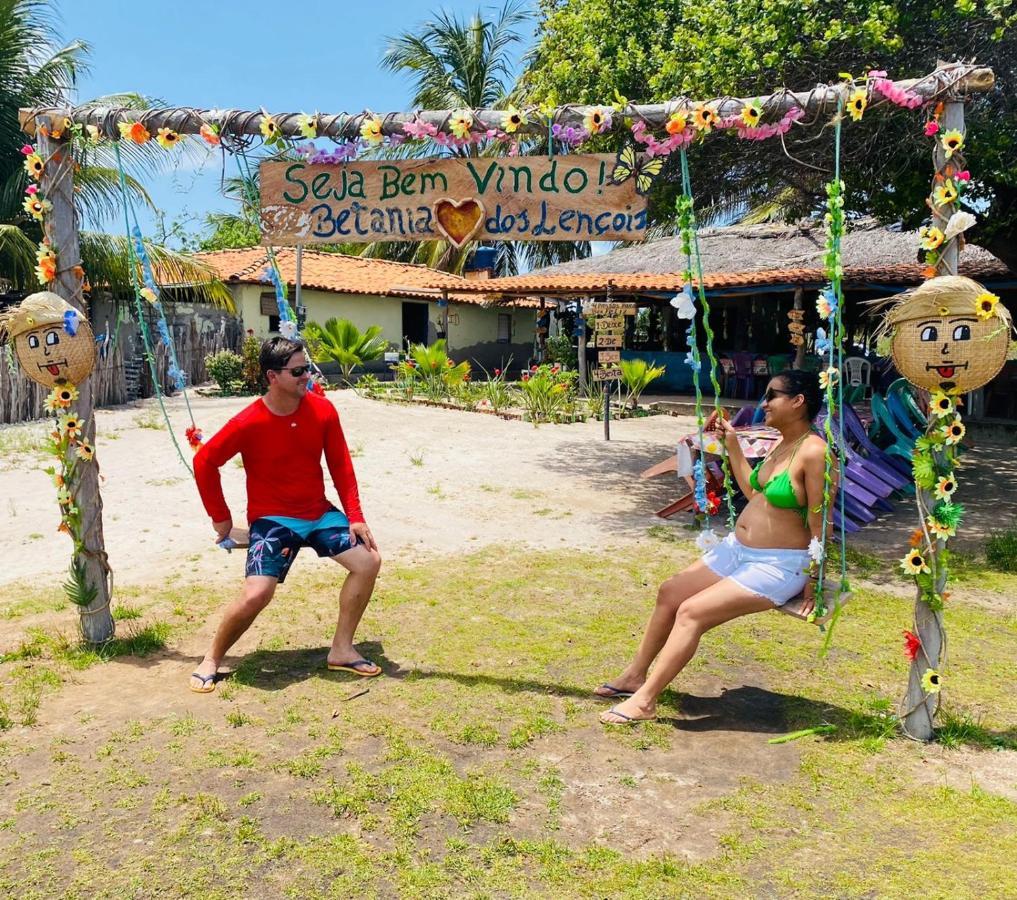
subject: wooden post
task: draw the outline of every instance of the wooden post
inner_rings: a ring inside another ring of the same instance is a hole
[[[579,375],[579,387],[583,396],[588,396],[587,391],[587,355],[586,350],[587,334],[586,323],[582,308],[582,301],[576,301],[576,305],[578,320],[577,354]]]
[[[70,145],[65,141],[48,138],[41,127],[51,125],[47,116],[37,118],[39,154],[46,163],[40,186],[43,194],[53,206],[45,221],[45,233],[58,258],[57,277],[49,287],[65,299],[88,320],[88,309],[82,293],[82,281],[74,271],[80,264],[77,212],[74,205],[73,158]],[[97,592],[89,606],[80,608],[81,635],[89,644],[101,644],[113,636],[114,624],[110,610],[111,573],[104,545],[101,497],[98,478],[98,451],[91,461],[77,461],[79,476],[76,503],[81,512],[82,532],[82,550],[74,559],[84,565],[86,581]],[[85,425],[83,436],[95,449],[94,388],[97,377],[94,373],[78,386],[79,397],[75,407]]]
[[[921,682],[927,669],[939,671],[945,635],[941,611],[932,609],[924,599],[920,587],[917,591],[914,618],[917,635],[922,645],[910,667],[907,693],[904,705],[903,727],[906,734],[918,740],[929,741],[934,737],[934,718],[938,710],[940,694],[926,692]],[[943,131],[955,129],[964,132],[964,105],[961,100],[951,99],[945,103],[940,124]],[[959,241],[953,240],[946,245],[937,262],[937,275],[957,275]],[[946,546],[946,539],[934,540],[932,554],[936,579],[934,587],[936,595],[943,595],[948,573],[940,555]],[[937,501],[931,492],[922,490],[916,483],[919,524],[924,530],[926,511],[931,510]],[[936,173],[942,171],[947,162],[941,140],[934,143],[933,162]],[[933,204],[934,224],[942,229],[956,207],[952,205],[939,213]],[[927,434],[939,428],[939,420],[931,414]],[[944,463],[945,451],[940,450],[933,453],[937,466]]]

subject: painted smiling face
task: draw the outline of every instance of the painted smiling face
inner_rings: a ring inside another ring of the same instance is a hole
[[[50,292],[41,292],[28,297],[6,317],[5,326],[7,332],[12,336],[16,355],[27,377],[49,388],[67,384],[78,384],[85,380],[92,370],[95,360],[94,338],[90,326],[73,308],[57,295]]]
[[[971,279],[958,276],[944,276],[927,281],[891,310],[887,318],[887,325],[892,331],[892,355],[898,371],[912,384],[928,390],[957,394],[974,390],[991,381],[1004,365],[1009,347],[1011,324],[1009,312],[995,297]]]

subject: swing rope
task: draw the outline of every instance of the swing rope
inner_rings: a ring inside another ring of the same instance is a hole
[[[116,158],[128,246],[129,264],[135,307],[155,394],[178,456],[189,473],[194,474],[190,463],[183,453],[174,433],[173,426],[166,408],[156,366],[152,340],[142,301],[143,295],[137,272],[143,261],[138,256],[136,244],[144,248],[136,218],[133,233],[130,220],[133,214],[133,208],[128,195],[125,175],[118,140],[113,143]],[[159,317],[160,335],[167,344],[175,371],[179,373],[172,339],[156,292],[155,303]],[[196,428],[187,395],[186,387],[182,386],[192,426]],[[145,276],[151,277],[151,269],[148,265]],[[144,257],[147,266],[147,253]]]

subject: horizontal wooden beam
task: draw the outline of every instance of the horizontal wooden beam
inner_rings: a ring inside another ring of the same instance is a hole
[[[265,112],[228,109],[202,109],[182,107],[141,110],[118,107],[87,106],[74,108],[42,107],[21,109],[18,114],[23,131],[34,136],[37,116],[48,116],[55,122],[64,117],[78,124],[95,126],[107,138],[119,138],[118,123],[141,121],[153,135],[158,128],[168,128],[180,134],[197,134],[204,124],[217,126],[221,136],[258,136]],[[721,118],[737,115],[746,104],[758,98],[763,106],[765,121],[771,121],[798,107],[807,116],[831,115],[854,88],[845,82],[796,92],[782,90],[761,98],[722,97],[699,101],[683,96],[661,104],[630,104],[614,114],[646,122],[648,127],[660,129],[674,112],[706,102]],[[926,102],[938,99],[958,99],[970,94],[988,92],[996,82],[992,69],[972,64],[954,63],[944,65],[922,78],[893,82],[898,88],[915,93]],[[579,128],[594,106],[569,104],[555,108],[549,118],[530,106],[524,109],[528,121],[519,127],[515,135],[545,135],[550,123]],[[380,113],[383,133],[402,135],[404,125],[417,120],[446,133],[454,110]],[[358,113],[319,114],[318,136],[344,140],[358,138],[362,123],[376,114],[368,110]],[[472,111],[474,132],[503,129],[505,110],[481,109]],[[283,136],[301,137],[298,120],[303,113],[289,112],[272,114]],[[870,106],[889,104],[885,97],[870,90]]]

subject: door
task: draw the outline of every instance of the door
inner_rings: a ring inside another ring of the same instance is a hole
[[[409,344],[427,344],[428,330],[428,303],[402,302],[402,328],[404,349],[407,349]]]

